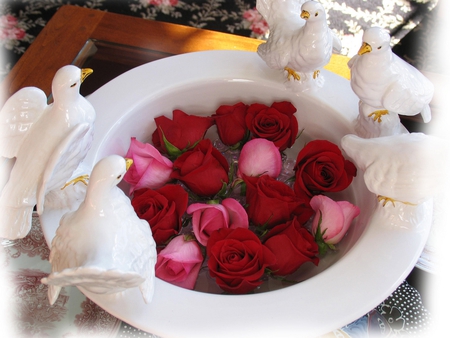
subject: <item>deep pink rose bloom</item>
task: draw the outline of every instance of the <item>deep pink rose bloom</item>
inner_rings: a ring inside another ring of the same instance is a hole
[[[184,236],[180,235],[172,239],[169,243],[157,256],[157,262],[155,266],[155,273],[158,278],[177,286],[192,290],[194,287],[203,261],[203,257],[198,243],[194,240],[186,240]]]
[[[242,177],[242,174],[249,176],[259,176],[265,174],[274,178],[278,177],[281,171],[282,165],[281,153],[274,143],[265,139],[257,138],[246,143],[243,147],[239,156],[237,177]]]
[[[223,144],[230,146],[234,146],[244,139],[247,131],[248,130],[246,124],[245,119],[247,108],[248,106],[241,102],[234,105],[223,105],[218,108],[215,115],[213,115],[214,120],[217,127],[219,137]]]
[[[182,181],[194,194],[207,197],[213,196],[220,191],[224,183],[228,183],[229,180],[228,175],[229,166],[226,159],[213,145],[209,139],[204,139],[197,144],[193,149],[185,152],[174,161],[174,169],[170,177]]]
[[[195,203],[190,205],[187,209],[187,213],[192,215],[192,221],[194,234],[200,244],[206,246],[209,238],[212,232],[221,228],[248,228],[249,223],[247,213],[241,204],[233,198],[225,198],[221,204],[215,204]]]
[[[158,189],[165,185],[170,179],[170,175],[172,171],[173,164],[169,159],[161,155],[157,149],[150,144],[140,142],[133,137],[129,148],[125,157],[134,160],[132,165],[124,176],[125,181],[130,184],[130,195],[136,190],[143,188]]]
[[[323,235],[324,242],[328,244],[336,244],[341,241],[344,236],[347,232],[354,218],[360,214],[360,208],[347,201],[335,201],[328,197],[321,195],[317,195],[311,199],[310,204],[312,208],[316,213],[313,222],[312,230],[314,235],[317,231],[320,218],[321,217],[320,229],[322,233],[325,231]]]
[[[294,114],[297,109],[289,102],[284,101],[280,102],[275,102],[269,107],[263,104],[255,103],[249,106],[246,116],[246,124],[251,133],[253,138],[264,138],[271,141],[282,151],[292,146],[295,142],[298,131],[298,121]]]

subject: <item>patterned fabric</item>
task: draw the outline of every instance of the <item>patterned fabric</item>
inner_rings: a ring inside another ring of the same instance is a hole
[[[62,5],[69,4],[147,19],[168,22],[263,39],[268,36],[268,27],[255,8],[257,0],[184,0],[92,0],[88,1],[74,0],[3,0],[0,4],[0,44],[1,52],[0,75],[2,79],[11,69],[49,20]],[[382,26],[390,31],[394,45],[416,26],[428,12],[436,6],[438,0],[319,0],[324,6],[328,13],[330,27],[339,35],[343,43],[342,54],[351,56],[355,54],[361,43],[361,39],[364,29],[374,25]]]

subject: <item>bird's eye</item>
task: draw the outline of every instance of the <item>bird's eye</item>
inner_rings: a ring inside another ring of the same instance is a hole
[[[122,175],[118,175],[120,176],[117,176],[117,179],[121,179]]]
[[[382,47],[383,46],[380,46],[376,49],[380,50]]]
[[[319,13],[317,11],[315,14],[316,18],[317,17]]]
[[[70,86],[71,87],[75,87],[76,85],[76,83],[75,83]]]

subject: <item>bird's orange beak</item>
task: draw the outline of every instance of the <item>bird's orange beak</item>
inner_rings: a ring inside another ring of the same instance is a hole
[[[309,19],[310,15],[308,11],[304,10],[303,9],[300,16],[302,19],[306,19],[305,20]]]
[[[366,53],[368,53],[372,51],[372,48],[368,43],[364,42],[363,43],[358,52],[358,55],[362,55]]]
[[[133,160],[129,158],[125,158],[126,164],[126,170],[128,171],[132,164],[133,164]]]
[[[81,69],[81,79],[80,77],[81,83],[89,76],[89,75],[93,73],[93,70],[90,68],[85,68]]]

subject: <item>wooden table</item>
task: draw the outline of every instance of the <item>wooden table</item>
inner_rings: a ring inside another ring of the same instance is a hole
[[[255,51],[261,40],[167,23],[141,19],[102,11],[67,5],[60,8],[20,59],[0,86],[2,95],[1,105],[11,95],[19,89],[26,86],[35,86],[42,89],[49,96],[51,92],[51,81],[56,71],[61,67],[68,64],[74,64],[78,66],[89,66],[95,69],[96,77],[92,76],[83,86],[84,94],[91,92],[118,75],[132,68],[151,61],[172,55],[190,52],[215,49]]]

